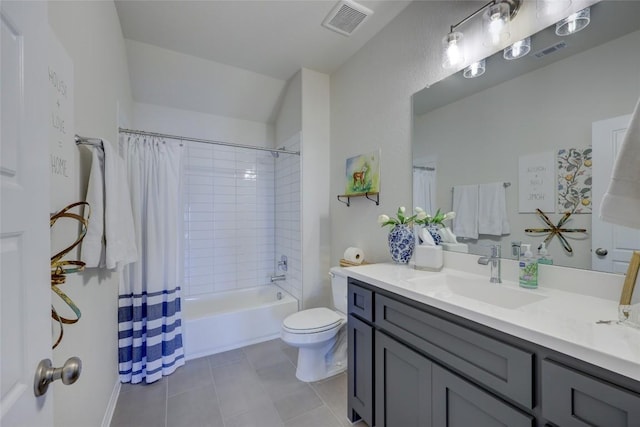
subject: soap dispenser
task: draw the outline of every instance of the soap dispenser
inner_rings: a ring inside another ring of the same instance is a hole
[[[543,241],[538,249],[538,253],[537,260],[538,264],[543,264],[552,265],[553,263],[552,257],[548,255],[548,250],[546,249],[546,245]]]
[[[519,262],[519,283],[521,287],[530,288],[537,288],[538,284],[537,275],[538,277],[538,265],[536,260],[531,251],[531,244],[523,244],[522,247],[524,251],[524,255]]]

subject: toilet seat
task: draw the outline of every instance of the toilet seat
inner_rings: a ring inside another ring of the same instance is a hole
[[[289,333],[298,334],[313,334],[329,330],[341,326],[343,318],[334,311],[324,307],[300,311],[289,316],[283,321],[283,329]]]

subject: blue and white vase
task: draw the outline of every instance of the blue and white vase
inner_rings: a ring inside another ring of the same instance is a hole
[[[442,237],[439,232],[439,226],[435,224],[431,223],[433,224],[427,224],[425,227],[429,233],[430,233],[433,238],[436,245],[440,245],[442,241]]]
[[[388,239],[389,248],[393,261],[400,263],[408,263],[412,256],[415,246],[415,238],[412,225],[411,227],[405,224],[398,224],[389,232]]]

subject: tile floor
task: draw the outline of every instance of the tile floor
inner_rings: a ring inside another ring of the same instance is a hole
[[[123,384],[110,427],[276,427],[345,427],[351,425],[347,418],[347,380],[346,373],[315,383],[303,383],[294,376],[298,350],[277,339],[231,351],[189,361],[173,374],[151,385],[138,385]],[[359,427],[367,427],[364,421],[353,425]]]

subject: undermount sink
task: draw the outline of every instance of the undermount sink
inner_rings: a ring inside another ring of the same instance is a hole
[[[434,293],[434,296],[438,296],[445,297],[455,295],[479,301],[503,308],[514,309],[546,299],[546,296],[541,295],[534,293],[536,291],[523,290],[499,284],[489,283],[488,278],[461,275],[445,273],[435,275],[408,279],[411,283]]]

